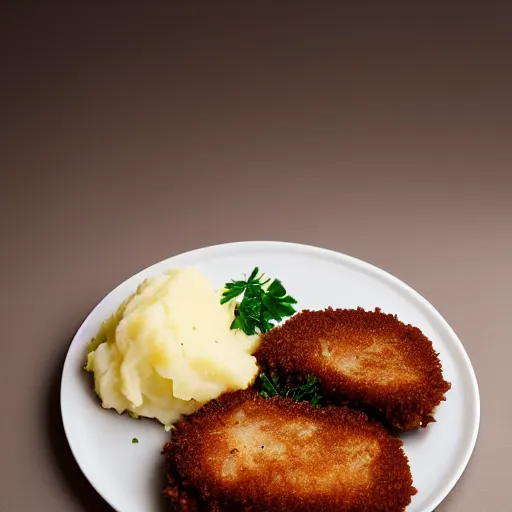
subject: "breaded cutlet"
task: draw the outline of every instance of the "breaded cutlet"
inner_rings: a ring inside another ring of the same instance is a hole
[[[365,410],[379,411],[391,425],[403,430],[424,427],[434,420],[434,410],[445,398],[445,393],[451,388],[451,384],[444,380],[441,364],[430,340],[417,328],[399,321],[395,315],[385,314],[378,308],[373,312],[362,309],[328,309],[319,311],[304,310],[263,335],[261,344],[255,356],[263,370],[291,376],[310,374],[318,377],[323,392],[333,403],[346,404]]]
[[[169,484],[165,493],[176,509],[182,511],[262,511],[309,512],[328,510],[334,512],[403,512],[415,493],[408,462],[400,440],[391,436],[380,423],[369,420],[365,414],[345,407],[316,407],[306,402],[297,402],[278,396],[266,400],[253,389],[224,394],[178,422],[172,432],[171,439],[164,448]]]

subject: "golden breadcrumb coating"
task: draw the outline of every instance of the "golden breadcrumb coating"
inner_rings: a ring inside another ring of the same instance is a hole
[[[408,462],[399,439],[392,437],[380,423],[369,420],[364,413],[337,406],[318,408],[306,402],[295,402],[288,398],[276,397],[269,399],[263,398],[253,389],[224,394],[204,405],[199,411],[185,417],[176,424],[171,439],[164,448],[170,487],[164,492],[178,511],[276,511],[299,512],[314,511],[351,512],[403,512],[415,493]]]
[[[357,408],[375,410],[383,414],[390,424],[402,430],[424,427],[433,420],[434,409],[445,399],[445,394],[452,385],[443,379],[441,364],[430,340],[417,328],[400,322],[395,315],[382,313],[378,307],[374,312],[361,309],[328,309],[320,311],[305,310],[295,315],[283,324],[264,334],[261,345],[255,356],[263,369],[289,375],[312,374],[319,378],[324,394],[337,404],[348,404]]]

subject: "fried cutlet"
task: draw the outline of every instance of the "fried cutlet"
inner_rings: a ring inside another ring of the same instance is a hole
[[[315,375],[320,381],[323,392],[335,403],[346,404],[365,410],[378,411],[392,425],[402,430],[424,427],[433,420],[434,409],[445,399],[445,394],[452,385],[443,379],[442,367],[430,340],[417,328],[400,322],[395,315],[385,314],[378,308],[374,311],[366,311],[362,309],[328,309],[320,311],[305,310],[295,315],[283,324],[264,334],[260,347],[255,355],[263,370],[291,376],[309,374]]]
[[[164,447],[169,483],[165,493],[179,511],[271,511],[304,512],[329,510],[335,512],[403,512],[415,493],[407,458],[402,449],[402,441],[391,436],[380,423],[369,420],[365,414],[345,407],[316,407],[306,402],[295,402],[288,398],[277,397],[265,399],[252,389],[225,394],[205,404],[201,409],[179,421],[172,432],[171,441]]]

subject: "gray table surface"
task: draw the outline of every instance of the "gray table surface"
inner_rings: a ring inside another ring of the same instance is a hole
[[[2,61],[0,227],[1,324],[3,415],[0,425],[0,512],[49,511],[53,512],[110,511],[81,474],[63,437],[58,390],[63,359],[75,331],[96,303],[119,282],[154,262],[192,248],[236,240],[283,240],[319,245],[353,255],[382,267],[417,289],[439,309],[461,338],[477,372],[482,400],[482,421],[478,444],[465,474],[437,512],[499,512],[511,510],[512,409],[510,405],[511,307],[512,135],[510,6],[465,7],[395,7],[385,2],[349,8],[342,2],[253,3],[245,2],[189,2],[186,7],[154,2],[143,7],[43,6],[4,2],[0,19]]]

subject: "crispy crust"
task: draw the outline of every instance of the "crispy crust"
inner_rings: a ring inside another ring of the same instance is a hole
[[[321,311],[305,310],[295,315],[282,325],[273,329],[264,335],[261,345],[255,355],[262,369],[290,375],[314,374],[320,379],[324,393],[336,403],[350,405],[360,409],[380,412],[390,424],[402,430],[424,427],[434,421],[433,414],[435,409],[445,398],[445,393],[451,388],[451,384],[443,379],[441,364],[430,340],[417,328],[400,322],[395,315],[385,314],[377,307],[374,312],[361,309],[328,309]]]
[[[369,420],[365,414],[343,407],[317,408],[306,402],[299,403],[280,397],[265,400],[253,389],[225,394],[203,406],[199,411],[179,421],[164,449],[169,485],[165,492],[175,510],[184,512],[201,511],[280,511],[299,512],[329,510],[340,512],[403,512],[415,493],[408,462],[399,439],[392,437],[380,423]]]

